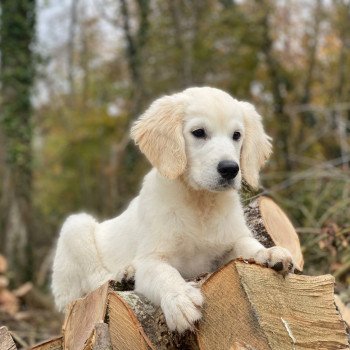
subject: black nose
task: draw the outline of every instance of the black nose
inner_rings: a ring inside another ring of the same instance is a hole
[[[219,162],[217,169],[221,176],[225,179],[230,180],[236,177],[237,174],[239,170],[239,165],[236,163],[237,162],[224,160]]]

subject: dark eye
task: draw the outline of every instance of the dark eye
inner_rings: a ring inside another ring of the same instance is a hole
[[[241,133],[237,131],[235,133],[234,131],[233,138],[232,136],[233,140],[237,140],[236,141],[240,139],[241,135]]]
[[[202,129],[198,129],[194,130],[191,132],[192,134],[193,135],[197,138],[205,138],[207,136],[205,130],[201,128]]]

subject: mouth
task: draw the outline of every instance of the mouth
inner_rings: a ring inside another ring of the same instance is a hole
[[[218,182],[217,185],[213,186],[212,191],[218,192],[230,190],[234,189],[238,189],[235,181],[233,180],[235,179],[229,180],[221,178]]]

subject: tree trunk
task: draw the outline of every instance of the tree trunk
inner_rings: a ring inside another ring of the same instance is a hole
[[[339,13],[342,13],[342,19],[338,26],[339,26],[339,31],[340,49],[337,67],[338,67],[337,77],[332,101],[335,106],[334,110],[332,112],[332,120],[337,130],[339,143],[339,151],[342,162],[342,168],[349,171],[350,163],[347,158],[350,151],[349,136],[350,129],[348,126],[350,122],[350,111],[348,111],[348,115],[343,111],[337,109],[337,104],[346,101],[350,96],[349,92],[350,90],[350,86],[347,82],[347,77],[349,74],[349,66],[348,64],[350,49],[350,3],[345,1],[341,1],[337,4]]]
[[[133,121],[142,110],[144,100],[147,94],[147,90],[144,86],[142,70],[142,53],[148,38],[149,26],[150,0],[136,0],[138,14],[137,21],[138,27],[135,34],[132,30],[132,23],[133,19],[130,13],[129,5],[127,0],[120,0],[120,9],[122,17],[122,23],[126,46],[125,53],[130,79],[130,84],[131,106],[128,124],[126,128],[125,136],[117,143],[112,144],[110,150],[111,181],[110,186],[110,199],[108,202],[113,203],[113,212],[122,205],[121,190],[123,179],[123,175],[120,171],[130,139],[128,131]]]
[[[5,250],[4,252],[9,259],[10,265],[14,270],[23,272],[16,274],[15,279],[19,281],[29,278],[32,272],[31,236],[32,224],[32,203],[31,199],[32,179],[32,149],[31,145],[32,137],[31,103],[30,99],[34,76],[33,54],[31,46],[33,45],[35,33],[35,0],[2,0],[1,5],[1,26],[0,30],[1,40],[0,44],[1,56],[1,77],[2,110],[1,125],[5,139],[7,173],[4,177],[2,199],[3,218],[5,218],[3,236]]]
[[[284,170],[289,171],[293,168],[292,167],[290,156],[289,136],[291,128],[291,123],[290,118],[285,109],[286,101],[285,103],[284,91],[286,88],[288,79],[281,69],[281,66],[275,56],[273,48],[273,41],[271,35],[270,15],[273,10],[273,3],[269,0],[266,0],[257,2],[261,8],[262,14],[261,20],[262,36],[262,52],[264,56],[267,68],[267,72],[270,80],[272,97],[273,97],[273,105],[275,117],[279,121],[277,131],[279,136],[275,139],[279,141],[276,145],[280,150],[281,155],[279,159],[279,163]]]

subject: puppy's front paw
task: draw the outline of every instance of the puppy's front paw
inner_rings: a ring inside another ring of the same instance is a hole
[[[199,288],[198,288],[192,283],[187,283],[185,287],[176,292],[167,293],[161,300],[161,306],[169,329],[172,331],[176,330],[181,333],[187,330],[194,330],[194,323],[201,318],[201,313],[200,309],[203,303],[203,297]]]
[[[294,271],[294,264],[293,259],[290,253],[287,249],[280,247],[277,246],[266,249],[259,250],[254,259],[256,262],[269,267],[282,274],[286,274]]]

